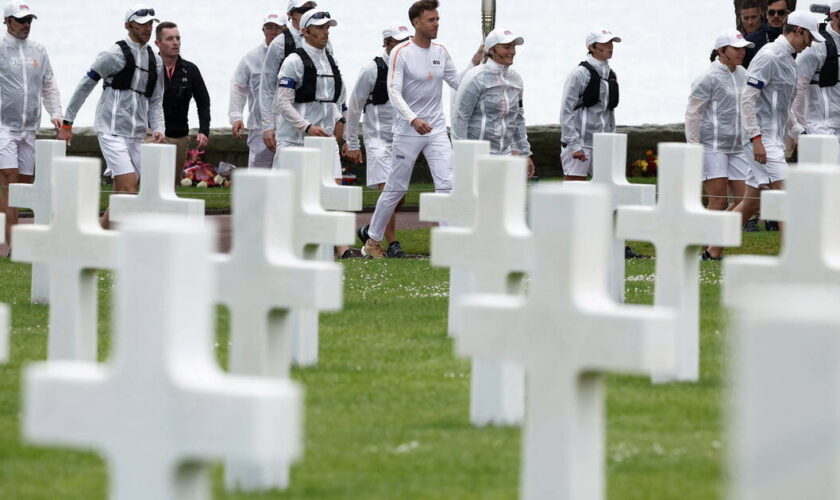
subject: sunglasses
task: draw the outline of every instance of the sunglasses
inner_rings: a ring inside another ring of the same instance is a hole
[[[788,12],[786,9],[774,10],[773,11],[772,9],[767,11],[767,15],[770,17],[782,17],[788,14]]]
[[[311,16],[307,22],[307,27],[312,22],[310,21],[325,19],[331,19],[330,13],[325,11],[320,11],[322,12],[317,12]]]
[[[155,11],[152,7],[152,9],[141,9],[137,11],[135,11],[129,19],[130,20],[136,17],[141,18],[149,15],[153,16],[155,15]]]
[[[34,16],[27,16],[22,18],[18,18],[12,17],[18,24],[30,24],[34,21]]]

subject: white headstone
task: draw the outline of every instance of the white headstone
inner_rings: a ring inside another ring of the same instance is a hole
[[[652,185],[630,184],[626,178],[627,158],[627,134],[617,134],[595,133],[593,139],[593,170],[591,182],[608,189],[611,214],[620,206],[654,206],[656,199],[656,187]],[[625,242],[623,238],[614,237],[611,246],[608,258],[610,263],[609,273],[610,293],[614,297],[623,303],[624,297],[625,261]]]
[[[338,152],[338,145],[334,137],[315,137],[307,136],[304,140],[304,147],[321,150],[320,162],[321,186],[320,199],[322,207],[326,210],[339,211],[348,211],[357,212],[362,210],[363,196],[362,188],[358,186],[344,186],[336,184],[335,163]]]
[[[293,209],[294,213],[294,239],[295,251],[298,257],[308,260],[319,260],[320,256],[318,249],[319,245],[331,246],[352,243],[355,237],[354,232],[355,214],[343,212],[330,212],[323,209],[320,200],[321,188],[320,173],[316,166],[320,164],[322,152],[311,148],[288,148],[278,152],[280,169],[293,171],[295,182]],[[299,308],[291,313],[292,331],[292,362],[299,366],[309,366],[317,364],[318,356],[318,331],[319,327],[317,310],[313,309]]]
[[[176,150],[175,145],[157,144],[142,144],[141,149],[141,165],[140,188],[138,194],[117,194],[111,195],[109,204],[110,210],[110,220],[117,223],[123,223],[129,216],[137,214],[182,215],[197,221],[204,218],[204,200],[179,198],[175,193],[173,182],[175,176]]]
[[[748,307],[740,307],[733,313],[728,337],[731,345],[728,371],[732,374],[732,389],[729,395],[728,449],[730,476],[728,498],[737,500],[840,499],[840,484],[836,478],[840,465],[840,414],[838,410],[838,394],[840,339],[840,319],[836,312],[840,291],[834,270],[835,285],[775,284],[756,289]],[[835,248],[832,254],[835,259],[840,258]],[[729,278],[724,286],[736,284]]]
[[[0,363],[4,363],[9,360],[10,340],[10,325],[9,318],[10,312],[8,306],[5,304],[0,304]],[[5,227],[5,214],[0,213],[0,227]],[[5,243],[5,232],[0,233],[0,243]]]
[[[423,221],[436,222],[443,226],[462,227],[470,227],[474,224],[477,194],[475,183],[475,172],[477,157],[490,155],[489,141],[453,141],[454,160],[452,188],[450,192],[422,193],[420,197],[419,219]],[[448,329],[450,333],[454,332],[454,306],[456,299],[469,291],[469,278],[466,272],[454,266],[450,271],[449,303],[448,312]]]
[[[205,225],[154,215],[148,219],[129,221],[120,233],[115,332],[113,358],[106,364],[67,361],[40,363],[29,367],[24,375],[23,434],[28,441],[43,445],[91,448],[101,453],[108,462],[111,477],[109,498],[116,500],[181,499],[205,500],[211,498],[208,461],[233,457],[245,461],[293,460],[301,450],[301,393],[290,380],[230,376],[221,371],[213,356],[211,295],[216,277],[209,263],[211,236]]]
[[[731,256],[724,262],[725,286],[723,290],[724,302],[730,307],[742,309],[753,302],[753,296],[761,292],[762,288],[772,285],[789,286],[801,285],[810,286],[822,285],[833,286],[840,283],[840,260],[837,256],[840,251],[840,242],[836,241],[835,217],[840,211],[840,169],[833,165],[817,165],[800,163],[796,169],[791,169],[786,184],[789,211],[782,244],[778,257],[768,256]]]
[[[464,286],[459,296],[450,295],[450,333],[457,337],[461,326],[457,322],[457,306],[459,298],[468,294],[519,294],[522,274],[532,268],[532,235],[525,222],[527,169],[524,158],[512,157],[493,157],[486,155],[472,160],[476,165],[475,174],[478,197],[473,202],[474,217],[469,227],[446,226],[433,229],[431,236],[431,256],[433,265],[450,267],[464,277]],[[475,357],[472,362],[470,417],[474,425],[508,425],[521,423],[524,413],[524,370],[517,364],[494,357]],[[461,152],[468,148],[456,142]],[[481,254],[479,259],[475,253],[464,249],[473,249]]]
[[[97,355],[98,270],[112,269],[115,263],[116,232],[102,230],[99,221],[100,160],[84,158],[56,158],[53,164],[52,179],[52,219],[49,224],[17,225],[13,228],[12,260],[20,262],[46,264],[49,271],[49,325],[48,358],[53,359],[96,361]]]
[[[527,373],[527,407],[523,440],[524,449],[520,499],[528,500],[556,498],[596,500],[604,498],[604,402],[602,374],[607,372],[646,373],[673,370],[672,333],[676,324],[671,310],[646,306],[627,306],[617,303],[607,288],[607,257],[613,236],[609,194],[604,188],[584,182],[544,184],[533,189],[531,196],[534,266],[527,296],[496,295],[468,296],[461,301],[462,330],[456,338],[456,348],[463,354],[486,357],[503,357],[524,365]]]
[[[296,254],[293,239],[294,216],[294,174],[289,171],[249,169],[235,172],[233,186],[232,253],[215,256],[218,273],[217,300],[229,308],[231,334],[230,372],[240,374],[288,379],[290,372],[290,311],[302,308],[315,311],[338,310],[342,302],[343,284],[342,280],[343,268],[339,264],[302,260]],[[289,463],[258,464],[229,462],[226,471],[227,488],[249,491],[287,488],[289,482]]]
[[[57,158],[66,157],[66,142],[57,140],[36,140],[36,169],[34,182],[30,184],[17,183],[9,185],[9,206],[32,209],[34,216],[34,223],[42,225],[49,224],[52,216],[51,207],[52,190],[51,186],[53,162]],[[30,299],[32,303],[47,303],[49,295],[49,268],[43,264],[33,264],[31,272],[31,288]]]
[[[682,144],[659,144],[658,201],[656,207],[619,207],[617,213],[617,236],[621,239],[631,239],[652,242],[656,248],[654,304],[673,308],[678,311],[679,328],[676,337],[677,372],[669,374],[655,374],[655,382],[686,381],[697,381],[699,377],[700,350],[699,345],[699,290],[700,266],[699,249],[702,245],[721,246],[739,246],[741,241],[740,215],[732,212],[707,210],[702,204],[702,186],[703,150],[701,146]]]
[[[805,164],[836,164],[840,149],[837,137],[824,135],[801,135],[799,141],[798,152],[798,162]],[[786,221],[788,212],[787,193],[783,190],[762,190],[761,195],[761,215],[764,220]]]

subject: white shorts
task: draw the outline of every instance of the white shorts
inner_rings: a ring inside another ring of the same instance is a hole
[[[767,145],[765,148],[767,155],[767,160],[765,164],[761,164],[755,161],[751,157],[750,168],[746,181],[746,185],[757,189],[763,185],[768,185],[772,182],[781,181],[787,178],[788,167],[785,159],[783,147],[775,145]],[[751,146],[747,151],[749,155],[753,155]]]
[[[721,178],[727,178],[732,181],[744,181],[747,177],[751,162],[745,151],[737,153],[728,153],[705,151],[703,163],[703,181],[707,180]]]
[[[576,152],[567,147],[562,147],[561,152],[561,162],[564,175],[569,176],[589,177],[592,173],[592,148],[586,147],[582,148],[587,158],[584,162],[574,158],[571,156]]]
[[[3,128],[0,128],[0,169],[19,169],[19,174],[26,175],[34,175],[35,169],[35,145],[36,135],[35,131],[16,131]]]
[[[334,179],[342,179],[343,176],[338,147],[337,143],[335,143],[334,154]],[[293,147],[304,147],[303,144],[296,143],[285,141],[277,141],[277,153],[272,164],[274,169],[278,167],[273,164],[279,160],[279,152],[285,149]]]
[[[251,130],[248,135],[247,142],[249,149],[249,154],[248,167],[254,167],[270,168],[272,167],[275,154],[267,148],[263,140],[262,130]]]
[[[392,144],[386,141],[377,138],[365,139],[366,161],[366,183],[368,187],[375,187],[386,182],[392,166]]]
[[[141,159],[140,148],[143,143],[143,138],[126,137],[107,134],[98,134],[98,138],[101,151],[106,163],[105,175],[116,176],[134,173],[139,180],[140,174],[140,161]]]

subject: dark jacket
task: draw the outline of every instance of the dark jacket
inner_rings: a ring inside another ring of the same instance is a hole
[[[199,70],[196,65],[183,59],[179,55],[171,80],[165,67],[163,72],[165,77],[163,104],[165,120],[165,136],[173,138],[179,138],[189,135],[188,113],[191,99],[195,98],[199,119],[199,132],[209,136],[210,122],[210,98],[204,81]]]
[[[768,43],[771,43],[782,34],[782,28],[776,28],[769,26],[764,20],[760,29],[752,33],[745,34],[745,39],[755,44],[754,48],[746,48],[746,53],[743,64],[743,67],[748,68],[750,63],[761,47]]]

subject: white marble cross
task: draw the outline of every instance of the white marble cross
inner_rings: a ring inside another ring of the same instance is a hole
[[[341,308],[343,288],[343,268],[339,264],[304,260],[297,257],[293,241],[295,186],[294,174],[290,171],[250,169],[235,172],[233,182],[233,229],[231,254],[215,255],[219,277],[217,285],[217,300],[228,307],[230,318],[230,369],[232,373],[288,379],[290,372],[290,311],[302,308],[315,311],[335,311]],[[229,462],[226,471],[226,483],[229,490],[256,491],[287,487],[289,482],[289,464],[280,462],[260,464]]]
[[[317,168],[321,161],[322,151],[310,148],[288,148],[278,152],[280,169],[293,172],[295,181],[294,197],[292,207],[294,215],[294,239],[295,251],[298,257],[308,260],[319,260],[319,245],[329,246],[352,243],[355,237],[354,233],[355,217],[353,213],[339,212],[330,212],[323,209],[320,200],[321,187],[320,172]],[[299,366],[309,366],[317,364],[318,356],[318,335],[319,331],[318,313],[316,309],[298,308],[291,313],[292,331],[292,361]]]
[[[532,235],[525,222],[527,171],[524,157],[489,157],[487,144],[455,142],[457,152],[485,150],[485,156],[471,156],[471,162],[476,163],[475,174],[477,197],[473,198],[473,218],[468,227],[447,226],[433,229],[431,236],[431,257],[433,265],[450,267],[453,272],[457,270],[464,279],[463,287],[457,296],[450,293],[450,333],[457,338],[460,332],[457,310],[458,299],[468,294],[520,294],[521,275],[532,268]],[[521,366],[497,357],[473,357],[472,364],[470,418],[474,425],[509,425],[521,423],[524,413],[524,371]],[[465,248],[480,250],[481,258],[477,258],[473,252],[464,252]],[[434,200],[443,206],[446,194]]]
[[[10,342],[10,308],[5,304],[0,304],[0,363],[4,363],[9,360]],[[5,227],[5,214],[0,213],[0,227]],[[5,231],[0,232],[0,244],[5,242]]]
[[[799,141],[798,152],[798,163],[809,164],[835,164],[840,153],[840,145],[836,136],[824,135],[801,135]],[[762,190],[761,195],[761,215],[763,219],[783,222],[787,220],[787,214],[789,209],[787,205],[787,193],[783,190]]]
[[[796,169],[791,169],[786,184],[786,193],[789,205],[781,250],[778,256],[730,256],[724,263],[725,286],[723,292],[724,301],[729,307],[744,308],[753,303],[753,296],[769,285],[840,285],[840,240],[836,239],[835,219],[840,210],[840,170],[834,165],[800,163]]]
[[[527,500],[558,498],[596,500],[604,498],[604,401],[602,373],[647,373],[673,370],[673,332],[676,323],[672,310],[656,307],[619,304],[609,293],[607,279],[607,257],[614,234],[608,191],[602,187],[582,182],[559,184],[546,183],[531,190],[534,266],[527,296],[499,295],[466,296],[459,306],[461,331],[456,338],[456,349],[462,354],[485,357],[503,357],[524,365],[527,373],[527,406],[523,439],[524,446],[520,498]]]
[[[652,185],[629,184],[626,175],[627,159],[627,134],[618,134],[596,133],[593,137],[593,170],[591,182],[606,188],[609,193],[609,202],[612,214],[619,206],[651,206],[655,204],[656,196],[656,187]],[[625,244],[624,239],[615,236],[612,241],[608,259],[610,264],[609,273],[610,293],[614,297],[623,303],[625,290]]]
[[[57,140],[36,140],[36,169],[34,182],[30,184],[18,183],[9,185],[9,205],[21,208],[28,208],[33,211],[35,224],[46,225],[50,223],[52,215],[51,206],[52,190],[51,186],[53,163],[55,159],[66,157],[66,142]],[[49,296],[49,268],[44,264],[33,264],[31,272],[31,286],[30,299],[32,303],[47,303]]]
[[[175,192],[173,182],[175,175],[176,149],[175,145],[155,144],[142,144],[141,149],[141,165],[140,188],[138,194],[116,194],[109,196],[110,220],[116,223],[124,223],[126,218],[136,214],[162,214],[183,215],[194,220],[203,219],[204,215],[204,200],[179,198]]]
[[[97,357],[98,274],[100,269],[112,269],[115,263],[116,233],[102,229],[99,222],[100,161],[96,159],[72,158],[56,158],[53,163],[51,196],[53,216],[49,224],[16,225],[13,229],[12,261],[47,264],[49,272],[49,325],[48,358],[53,359],[96,361]]]
[[[837,472],[840,467],[840,413],[838,409],[838,394],[840,339],[840,319],[836,312],[840,297],[840,283],[834,270],[834,285],[807,285],[803,282],[766,285],[751,291],[750,305],[734,311],[727,336],[730,344],[729,372],[732,380],[730,385],[727,438],[731,479],[728,498],[742,500],[840,499],[840,484],[837,480]],[[725,285],[743,288],[729,277]],[[831,253],[834,259],[840,258],[836,250]],[[825,215],[834,218],[836,212]]]
[[[335,163],[338,153],[338,145],[334,137],[315,137],[307,136],[304,140],[304,147],[321,150],[320,163],[320,180],[321,184],[320,199],[322,207],[326,210],[335,211],[344,211],[357,212],[362,210],[363,196],[363,189],[358,186],[344,186],[336,184]],[[332,255],[330,252],[330,261]]]
[[[23,434],[31,442],[44,445],[94,448],[108,461],[111,476],[109,498],[114,500],[181,499],[205,500],[211,498],[208,461],[232,457],[245,461],[291,460],[300,454],[302,397],[298,388],[289,380],[225,375],[214,359],[211,297],[216,277],[210,264],[211,233],[206,226],[171,216],[153,216],[127,222],[120,231],[113,354],[109,363],[54,361],[33,365],[24,373]]]
[[[656,248],[654,304],[673,308],[678,311],[679,326],[676,338],[677,372],[669,374],[656,374],[654,382],[697,381],[699,377],[700,350],[699,345],[699,290],[700,266],[699,249],[701,245],[722,246],[739,246],[741,241],[740,215],[732,212],[707,210],[702,204],[702,189],[703,150],[700,145],[659,144],[658,201],[656,207],[618,207],[616,225],[618,238],[652,242]]]
[[[453,141],[454,156],[452,188],[450,192],[432,193],[424,193],[420,195],[419,219],[423,221],[436,222],[444,226],[461,227],[470,227],[474,224],[477,199],[475,180],[476,161],[478,157],[490,154],[489,141]],[[453,265],[450,272],[448,319],[448,329],[451,335],[454,331],[454,306],[456,299],[469,291],[469,273]]]

